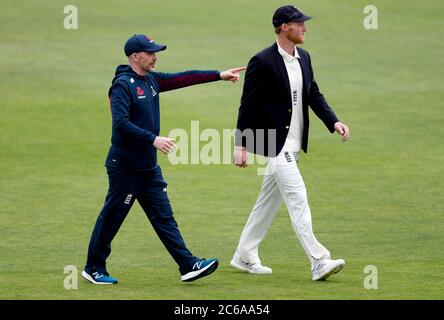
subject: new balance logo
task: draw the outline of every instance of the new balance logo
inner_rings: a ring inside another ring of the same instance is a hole
[[[292,161],[291,157],[289,153],[290,152],[284,152],[285,157],[288,163],[291,163]]]
[[[193,265],[193,269],[201,269],[202,263],[203,262],[199,261],[197,262]]]
[[[157,93],[154,89],[153,86],[150,86],[152,91],[152,95],[153,97],[157,95]]]
[[[297,91],[296,89],[294,92],[293,90],[293,105],[296,105],[298,100],[298,96]]]
[[[129,205],[133,196],[132,194],[128,194],[124,202],[124,204],[125,204]]]

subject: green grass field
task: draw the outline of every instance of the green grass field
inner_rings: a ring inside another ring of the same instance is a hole
[[[214,1],[97,1],[75,0],[69,2],[18,0],[2,4],[0,41],[0,299],[360,299],[444,299],[444,274],[443,172],[444,166],[444,117],[443,54],[444,6],[441,1],[403,1],[373,0],[379,11],[379,30],[365,30],[363,25],[365,1],[296,1],[297,5],[314,18],[308,25],[305,48],[311,53],[318,84],[336,113],[351,128],[351,140],[343,145],[338,135],[330,135],[322,123],[311,113],[310,151],[299,161],[309,194],[315,233],[336,258],[345,258],[346,268],[326,282],[313,282],[306,257],[292,229],[286,208],[282,206],[260,249],[263,263],[273,268],[273,275],[260,277],[237,272],[228,265],[259,190],[262,177],[256,174],[257,165],[242,171],[232,165],[171,165],[165,156],[159,156],[177,221],[188,246],[197,256],[220,258],[220,269],[210,277],[188,284],[180,283],[177,267],[160,242],[139,205],[135,205],[113,243],[113,251],[108,261],[108,270],[121,281],[117,286],[101,287],[90,285],[80,277],[90,235],[107,190],[107,177],[103,166],[110,140],[111,124],[107,92],[117,64],[124,63],[123,44],[133,33],[145,33],[168,46],[168,50],[158,55],[157,71],[179,71],[189,69],[224,69],[245,65],[251,56],[275,40],[270,17],[281,1],[218,0]],[[235,127],[243,81],[237,84],[219,82],[161,94],[161,133],[166,136],[174,127],[190,130],[191,121],[200,120],[200,129],[215,128],[220,131]],[[65,30],[63,7],[69,4],[77,5],[79,12],[79,30]],[[75,265],[79,272],[78,290],[64,289],[65,265]],[[378,289],[368,290],[363,286],[366,265],[375,265],[378,271]]]

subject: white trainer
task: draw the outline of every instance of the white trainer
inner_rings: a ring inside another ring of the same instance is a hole
[[[259,263],[253,263],[241,258],[239,258],[235,256],[231,261],[231,266],[240,270],[255,274],[272,274],[272,269],[268,267],[264,266]]]
[[[337,273],[344,267],[345,263],[346,262],[342,259],[333,260],[329,259],[324,259],[322,260],[315,260],[313,264],[312,273],[312,280],[315,281],[320,280],[324,280],[331,276],[332,275]]]

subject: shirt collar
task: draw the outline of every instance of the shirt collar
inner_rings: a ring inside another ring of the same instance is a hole
[[[294,48],[295,56],[292,56],[289,54],[283,49],[281,47],[278,42],[279,41],[276,41],[278,48],[278,52],[280,53],[283,58],[285,62],[290,63],[295,59],[297,58],[300,59],[300,57],[297,50],[297,46],[295,44]]]

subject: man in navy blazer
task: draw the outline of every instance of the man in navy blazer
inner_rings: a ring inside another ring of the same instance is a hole
[[[338,132],[345,143],[349,138],[349,128],[340,122],[320,91],[314,77],[310,56],[307,51],[296,46],[305,42],[306,22],[311,18],[294,6],[279,7],[274,13],[272,21],[278,38],[276,43],[256,54],[250,61],[247,68],[239,112],[235,137],[234,163],[241,168],[247,167],[247,151],[267,157],[267,166],[261,191],[254,207],[241,235],[237,249],[231,262],[233,267],[255,274],[271,274],[273,269],[262,265],[259,258],[258,247],[265,236],[282,201],[286,203],[294,230],[310,261],[313,280],[323,280],[341,270],[345,263],[342,259],[332,260],[329,251],[317,241],[312,231],[311,214],[307,198],[306,189],[297,165],[300,151],[307,152],[308,146],[309,118],[309,106],[323,122],[331,133]]]

